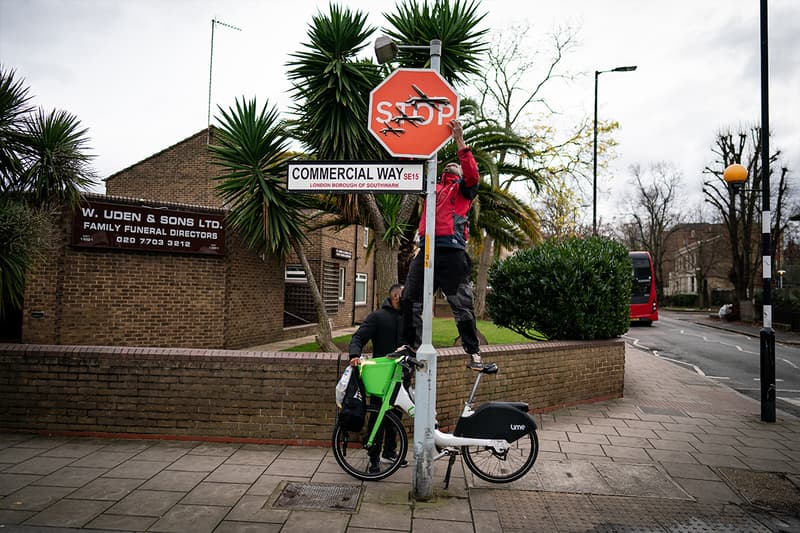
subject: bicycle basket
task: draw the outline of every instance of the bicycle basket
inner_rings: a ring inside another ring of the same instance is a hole
[[[396,360],[386,357],[381,357],[364,361],[361,366],[361,377],[367,394],[381,397],[385,395],[389,387],[397,365]]]

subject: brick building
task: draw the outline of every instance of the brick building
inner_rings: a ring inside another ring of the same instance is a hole
[[[214,190],[215,169],[206,150],[208,130],[203,130],[105,179],[107,195],[86,194],[84,208],[74,213],[62,213],[56,223],[56,241],[46,258],[33,268],[27,280],[22,323],[22,342],[48,344],[159,346],[202,348],[241,348],[314,333],[316,316],[304,272],[297,258],[260,257],[244,246],[235,233],[224,228],[225,209]],[[333,327],[345,327],[360,321],[374,306],[372,257],[366,258],[367,228],[353,226],[340,230],[326,229],[309,234],[306,254],[322,294]],[[218,229],[205,231],[203,225],[214,224]],[[217,240],[193,239],[197,235]]]
[[[717,303],[712,296],[715,292],[726,291],[733,289],[729,277],[731,266],[729,239],[722,224],[696,223],[680,224],[671,234],[665,243],[666,250],[663,267],[666,278],[664,284],[664,295],[693,294],[701,295],[704,304]]]

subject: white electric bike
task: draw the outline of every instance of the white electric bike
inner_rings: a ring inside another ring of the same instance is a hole
[[[528,404],[521,402],[487,402],[473,409],[474,396],[482,376],[497,373],[498,367],[492,363],[478,373],[468,400],[452,434],[442,432],[435,428],[434,443],[438,452],[434,460],[449,457],[449,462],[445,482],[447,488],[452,467],[457,455],[461,454],[469,470],[485,481],[499,483],[511,482],[520,478],[532,468],[538,453],[537,425],[528,411]],[[408,450],[408,436],[398,416],[391,411],[396,407],[414,417],[414,402],[402,379],[423,364],[408,355],[389,356],[361,361],[360,374],[368,397],[367,408],[368,416],[363,428],[357,432],[347,431],[337,422],[332,438],[333,453],[338,464],[349,474],[358,479],[372,481],[383,479],[394,473],[402,464]]]

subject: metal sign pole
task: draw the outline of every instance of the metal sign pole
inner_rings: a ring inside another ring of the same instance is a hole
[[[424,256],[424,283],[423,287],[422,342],[417,351],[417,358],[426,364],[416,373],[414,433],[414,456],[416,461],[413,482],[414,497],[419,500],[431,499],[433,492],[433,466],[435,410],[436,400],[436,352],[432,344],[433,276],[434,259],[437,163],[437,153],[427,162],[425,237],[422,252]],[[431,69],[438,73],[440,68],[441,40],[431,40],[430,46]]]

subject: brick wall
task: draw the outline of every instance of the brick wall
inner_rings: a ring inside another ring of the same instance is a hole
[[[213,189],[216,184],[212,179],[219,169],[212,165],[210,156],[207,149],[207,130],[205,129],[133,165],[114,174],[106,179],[106,194],[111,195],[174,202],[212,207],[222,207],[222,201]]]
[[[222,207],[223,203],[214,188],[219,183],[213,179],[219,174],[220,168],[214,165],[207,148],[208,131],[205,129],[133,165],[114,174],[106,179],[106,191],[108,195],[162,202],[177,202],[190,205],[210,207]],[[344,301],[339,303],[337,311],[328,315],[334,327],[347,327],[362,320],[372,309],[373,257],[364,257],[366,250],[363,246],[363,227],[352,226],[339,231],[329,228],[310,233],[305,248],[306,253],[320,288],[322,280],[322,261],[332,261],[346,265],[347,282]],[[353,295],[354,271],[368,273],[368,305],[353,307]],[[315,331],[315,326],[298,326],[286,330],[280,335],[269,340],[306,335]],[[359,246],[350,260],[336,260],[331,257],[331,247],[352,251],[357,237]],[[282,270],[274,277],[269,278],[268,284],[274,288],[280,282],[282,288],[284,274]],[[287,262],[300,263],[292,253]],[[241,316],[247,316],[251,309],[240,309]],[[316,323],[316,312],[307,317]],[[230,331],[234,337],[240,337],[236,332]]]
[[[276,353],[210,350],[0,344],[0,429],[41,432],[170,436],[327,445],[335,418],[333,390],[338,377],[337,354],[313,353]],[[619,340],[592,342],[553,342],[507,346],[485,346],[484,357],[499,364],[501,371],[495,376],[484,376],[477,397],[478,402],[493,400],[528,401],[533,411],[545,411],[565,406],[622,396],[624,377],[624,343]],[[458,348],[438,351],[438,419],[443,428],[452,427],[470,391],[475,375],[464,368],[464,353]]]
[[[225,257],[172,253],[78,249],[70,246],[71,219],[69,214],[63,214],[56,223],[57,238],[43,260],[36,263],[27,276],[23,315],[22,342],[36,344],[113,345],[203,348],[238,348],[257,345],[283,338],[283,263],[275,259],[262,260],[257,254],[245,248],[233,231],[226,231]]]

